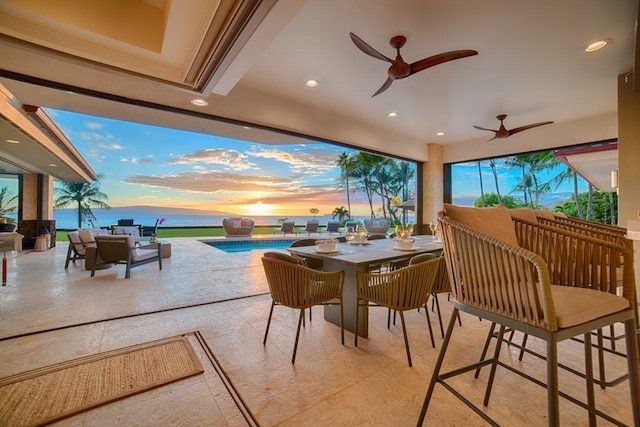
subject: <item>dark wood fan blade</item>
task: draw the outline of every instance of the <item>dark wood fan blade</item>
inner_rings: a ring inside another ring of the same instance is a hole
[[[411,64],[411,74],[414,74],[425,69],[438,65],[442,63],[471,56],[477,55],[479,53],[474,50],[460,50],[456,51],[452,51],[432,56],[415,62]]]
[[[350,33],[351,39],[355,45],[357,47],[363,52],[368,55],[378,59],[392,63],[391,59],[383,55],[376,50],[370,46],[356,35],[354,33]]]
[[[387,90],[391,85],[393,81],[391,78],[387,78],[387,79],[381,87],[379,88],[377,92],[372,95],[372,97],[374,97],[379,94]]]
[[[523,126],[509,130],[509,136],[513,135],[513,134],[533,128],[553,123],[553,121],[548,121],[544,122],[541,122]]]
[[[494,132],[499,132],[496,130],[490,129],[478,126],[473,125],[474,128],[481,130],[490,131],[496,133]]]

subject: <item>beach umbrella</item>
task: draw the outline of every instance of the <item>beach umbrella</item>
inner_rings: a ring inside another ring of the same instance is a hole
[[[410,210],[415,211],[415,199],[409,199],[398,205],[398,207],[406,210]]]

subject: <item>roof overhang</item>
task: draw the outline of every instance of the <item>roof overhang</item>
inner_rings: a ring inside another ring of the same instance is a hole
[[[609,192],[616,191],[612,181],[612,172],[618,170],[618,149],[617,141],[612,141],[606,143],[584,147],[580,147],[568,148],[554,151],[554,155],[561,161],[595,187],[600,191]]]

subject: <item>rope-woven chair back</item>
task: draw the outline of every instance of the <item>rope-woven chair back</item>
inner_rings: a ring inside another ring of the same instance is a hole
[[[633,266],[633,252],[626,247],[618,244],[581,233],[576,233],[548,225],[532,223],[515,219],[513,221],[520,246],[539,254],[547,263],[552,284],[596,289],[602,291],[616,294],[622,278],[623,296],[633,303],[634,299],[635,278]],[[624,264],[624,268],[619,267]]]
[[[626,229],[612,225],[596,223],[596,222],[571,218],[556,217],[556,219],[538,218],[538,223],[566,230],[572,232],[589,236],[598,239],[612,242],[626,247],[633,252],[633,241],[626,237]]]
[[[451,284],[451,291],[454,301],[551,331],[557,330],[557,322],[551,295],[549,276],[544,260],[534,253],[483,234],[448,218],[440,211],[438,218],[442,232],[445,260]]]
[[[358,297],[388,308],[402,311],[414,309],[425,306],[429,298],[439,265],[440,259],[434,259],[385,273],[368,273],[358,272],[356,276]]]
[[[442,261],[439,266],[435,281],[432,289],[432,293],[443,293],[451,291],[451,287],[449,277],[447,271],[446,264],[444,259],[444,255],[442,255]]]
[[[298,239],[300,240],[293,241],[290,245],[290,247],[295,247],[314,246],[316,243],[316,239]]]
[[[279,259],[263,257],[262,260],[271,296],[275,303],[298,309],[311,307],[341,296],[343,291],[344,271],[328,272],[317,271],[303,266]]]

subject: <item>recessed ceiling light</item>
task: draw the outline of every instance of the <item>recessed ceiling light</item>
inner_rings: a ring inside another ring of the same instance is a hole
[[[313,88],[317,86],[318,86],[318,81],[317,81],[313,79],[309,79],[311,80],[307,80],[306,85],[308,87]]]
[[[437,136],[444,136],[445,134],[444,132],[440,131],[441,132],[437,132],[436,135]]]
[[[57,164],[50,163],[49,166],[52,167],[57,167]]]
[[[21,141],[11,139],[7,139],[6,142],[13,144],[19,144],[20,142]]]
[[[200,107],[203,107],[208,105],[208,102],[204,100],[199,98],[195,98],[190,101],[193,105]]]
[[[242,126],[244,127],[242,128],[247,130],[252,129],[248,126]]]
[[[396,112],[390,112],[386,115],[390,118],[394,118],[398,116],[398,113]]]
[[[598,50],[606,46],[611,40],[610,38],[606,38],[604,39],[598,40],[594,42],[589,44],[585,49],[586,52],[593,52]]]

